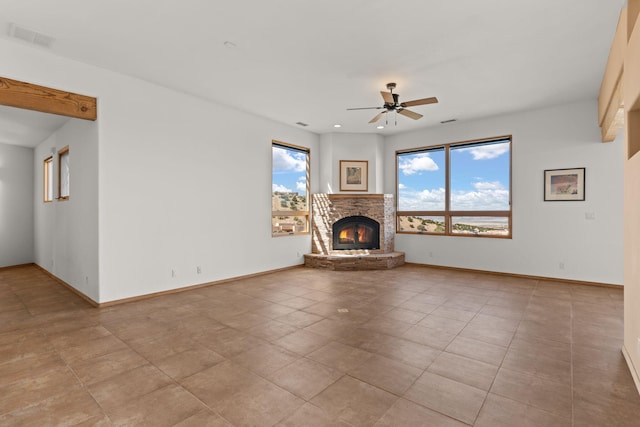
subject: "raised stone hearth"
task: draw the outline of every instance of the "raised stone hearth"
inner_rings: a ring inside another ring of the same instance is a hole
[[[337,254],[334,252],[328,255],[320,254],[304,254],[305,266],[309,267],[326,269],[338,271],[363,270],[372,270],[391,269],[404,264],[404,252],[394,252],[387,254],[374,254],[370,253],[362,254],[344,254],[346,253]],[[342,253],[348,251],[338,251]]]
[[[310,267],[337,270],[356,270],[389,269],[404,264],[404,253],[394,251],[395,226],[395,211],[394,196],[390,194],[315,194],[313,197],[312,254],[305,255],[305,265]],[[332,228],[334,223],[348,217],[365,217],[377,222],[379,226],[379,244],[372,246],[380,249],[335,249],[333,243],[341,239],[334,239]]]

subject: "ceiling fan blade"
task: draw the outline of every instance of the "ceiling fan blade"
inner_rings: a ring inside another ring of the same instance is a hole
[[[424,116],[420,114],[406,109],[399,109],[396,111],[400,114],[413,119],[415,120],[419,119]]]
[[[436,97],[429,97],[431,98],[427,98],[409,101],[401,103],[401,107],[406,107],[422,105],[436,103],[439,101]]]
[[[392,93],[390,92],[386,92],[382,91],[380,92],[383,98],[385,103],[390,104],[395,104],[394,98]]]
[[[370,123],[374,123],[378,121],[383,115],[387,113],[387,111],[383,111],[377,115],[372,119],[368,122]]]
[[[347,110],[358,110],[375,109],[381,109],[385,107],[363,107],[361,108],[347,108]]]

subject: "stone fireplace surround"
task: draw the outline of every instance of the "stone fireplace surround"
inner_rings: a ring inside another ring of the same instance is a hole
[[[312,253],[304,256],[306,266],[311,267],[335,270],[354,270],[389,269],[404,264],[404,253],[394,251],[395,226],[395,209],[394,196],[390,194],[328,194],[322,193],[313,195],[312,212]],[[332,226],[335,221],[351,216],[364,216],[372,219],[380,223],[380,249],[370,250],[333,250],[333,243]]]

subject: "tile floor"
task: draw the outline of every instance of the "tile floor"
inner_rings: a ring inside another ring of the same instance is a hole
[[[0,271],[0,425],[50,426],[65,425],[102,426],[118,425],[181,426],[555,426],[640,426],[640,398],[621,354],[623,330],[622,290],[564,284],[410,266],[390,271],[364,272],[332,272],[301,268],[101,309],[93,308],[33,266]]]

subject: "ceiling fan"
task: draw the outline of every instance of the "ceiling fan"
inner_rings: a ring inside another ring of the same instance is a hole
[[[347,108],[347,110],[379,109],[385,109],[368,122],[371,123],[375,123],[387,113],[393,111],[410,118],[416,120],[420,119],[423,115],[407,109],[407,107],[436,103],[438,102],[436,97],[425,98],[399,103],[399,94],[393,93],[393,91],[396,87],[396,83],[388,83],[386,86],[389,92],[380,91],[384,101],[383,106],[379,107]]]

